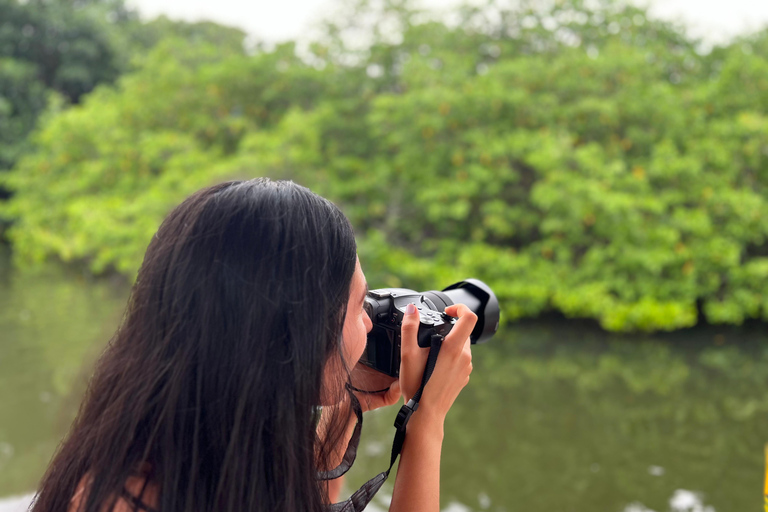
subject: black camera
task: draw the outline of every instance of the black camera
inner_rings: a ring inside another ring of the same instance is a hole
[[[417,308],[420,318],[418,334],[418,344],[422,347],[430,347],[433,336],[445,337],[450,331],[457,319],[444,313],[445,308],[454,304],[464,304],[477,315],[478,320],[469,338],[472,344],[485,342],[491,338],[498,329],[500,314],[498,300],[489,286],[477,279],[468,279],[449,286],[441,291],[418,292],[413,290],[400,288],[385,288],[368,291],[364,306],[373,324],[372,330],[368,333],[366,349],[362,357],[361,362],[383,373],[393,376],[399,375],[402,319],[408,304],[413,303]]]

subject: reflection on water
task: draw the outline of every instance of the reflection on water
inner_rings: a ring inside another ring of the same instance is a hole
[[[474,347],[474,370],[470,386],[463,392],[450,415],[446,430],[442,467],[442,495],[444,507],[460,505],[476,511],[625,510],[720,512],[751,510],[759,502],[763,473],[762,448],[767,437],[768,396],[764,391],[768,376],[768,345],[761,329],[708,328],[661,336],[611,336],[584,325],[551,321],[526,323],[509,327],[488,345]],[[364,433],[378,442],[392,437],[394,411],[376,411],[368,419]],[[361,459],[351,470],[350,490],[386,466],[386,455]]]
[[[669,512],[715,512],[714,508],[703,504],[700,493],[683,490],[677,490],[669,502]],[[33,495],[29,494],[21,497],[10,497],[0,500],[0,512],[25,512],[32,501]],[[471,512],[471,508],[458,502],[451,502],[442,508],[442,512]],[[659,512],[646,507],[641,503],[631,503],[624,508],[622,512]],[[382,504],[373,503],[366,508],[370,512],[384,512],[388,508],[386,504],[391,497],[385,496]],[[490,508],[490,498],[482,493],[481,497],[480,510],[486,510]]]
[[[33,498],[32,494],[29,495],[8,497],[0,499],[0,512],[26,512]]]
[[[454,406],[446,425],[442,470],[443,509],[450,512],[493,511],[725,512],[751,510],[760,499],[768,401],[764,388],[768,378],[768,346],[762,327],[750,329],[708,328],[661,336],[610,336],[587,325],[549,320],[507,326],[491,343],[475,348],[473,379]],[[127,289],[62,275],[41,277],[8,277],[0,286],[0,496],[22,495],[33,490],[56,445],[74,416],[92,363],[118,324]],[[346,484],[350,492],[387,466],[396,410],[390,409],[366,414],[364,445]],[[369,509],[386,511],[393,481],[388,483]]]
[[[686,490],[680,489],[675,491],[672,497],[669,501],[669,506],[668,510],[671,512],[715,512],[714,507],[703,504],[702,493],[698,493]],[[646,507],[641,503],[637,502],[628,505],[622,512],[658,512]]]
[[[51,271],[42,275],[22,277],[11,275],[0,276],[0,496],[21,494],[34,489],[58,442],[73,418],[93,361],[108,340],[119,321],[126,295],[125,287],[116,289],[105,282],[91,282],[81,277],[64,275]]]

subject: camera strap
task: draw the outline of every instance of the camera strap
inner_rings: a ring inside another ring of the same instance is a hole
[[[434,334],[431,339],[430,349],[421,384],[414,396],[402,407],[398,413],[394,424],[396,431],[392,446],[390,464],[388,469],[372,478],[351,495],[347,500],[331,505],[326,509],[330,512],[362,512],[382,486],[387,479],[397,458],[402,450],[406,434],[406,427],[412,415],[418,408],[423,391],[434,370],[438,354],[444,337]],[[354,461],[359,443],[362,424],[362,410],[358,400],[353,396],[352,404],[359,419],[349,443],[342,462],[335,470],[319,473],[318,478],[324,480],[337,478],[345,473]]]

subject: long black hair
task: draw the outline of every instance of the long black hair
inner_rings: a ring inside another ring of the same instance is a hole
[[[156,505],[163,512],[211,510],[224,511],[322,511],[327,496],[315,473],[343,431],[347,418],[337,418],[334,434],[319,440],[312,412],[324,393],[345,393],[343,385],[322,390],[325,363],[341,354],[341,334],[356,261],[356,247],[352,227],[338,208],[330,202],[294,183],[260,179],[223,183],[194,193],[168,215],[151,241],[129,299],[124,320],[99,361],[76,420],[44,476],[32,511],[66,511],[77,486],[86,476],[90,485],[80,510],[98,512],[113,505],[128,478],[140,468],[160,492]]]

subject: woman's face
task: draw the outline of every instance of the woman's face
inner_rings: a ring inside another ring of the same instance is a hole
[[[354,367],[362,356],[366,344],[367,334],[372,328],[372,323],[368,315],[363,308],[368,289],[366,280],[358,259],[352,280],[343,329],[343,351],[346,364],[350,369]]]
[[[367,293],[367,284],[358,259],[352,279],[342,334],[342,351],[347,368],[352,369],[360,359],[366,346],[367,333],[372,329],[372,322],[363,308],[364,300]],[[343,389],[338,389],[339,385],[345,383],[347,379],[346,369],[340,364],[339,358],[332,356],[326,365],[324,379],[324,391],[321,398],[322,405],[333,405],[343,394]]]

